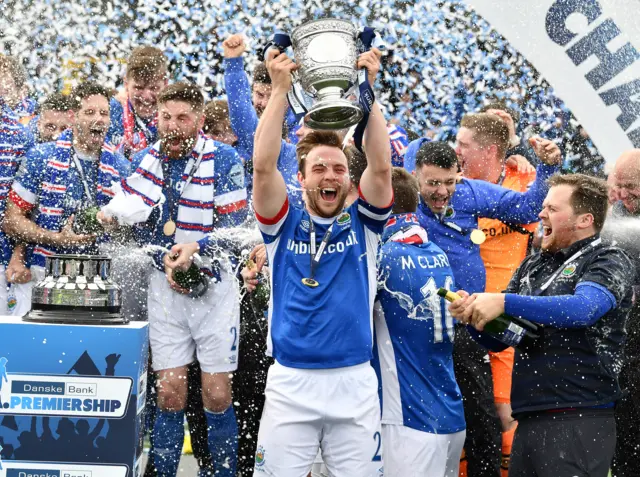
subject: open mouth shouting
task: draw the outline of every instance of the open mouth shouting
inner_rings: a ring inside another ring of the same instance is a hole
[[[97,140],[102,140],[104,137],[107,131],[106,127],[99,125],[93,125],[89,127],[89,132],[91,136],[92,139]]]
[[[433,195],[430,197],[431,201],[432,207],[436,209],[444,209],[448,203],[450,196]]]
[[[334,202],[337,198],[337,189],[333,188],[321,188],[320,191],[320,197],[324,200],[328,202]]]

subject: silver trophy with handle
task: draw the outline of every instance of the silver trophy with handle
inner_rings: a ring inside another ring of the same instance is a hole
[[[360,122],[363,117],[363,112],[361,106],[346,98],[358,80],[358,72],[356,65],[358,54],[358,32],[355,26],[349,21],[334,19],[321,19],[304,24],[294,29],[291,35],[291,39],[295,60],[299,67],[294,79],[298,81],[305,92],[314,99],[313,105],[308,110],[305,116],[305,124],[312,129],[327,130],[346,129]]]

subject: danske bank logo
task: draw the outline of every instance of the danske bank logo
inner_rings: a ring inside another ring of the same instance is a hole
[[[12,414],[77,416],[121,418],[125,415],[127,403],[131,392],[133,383],[131,378],[82,376],[34,375],[7,373],[0,377],[0,414]]]

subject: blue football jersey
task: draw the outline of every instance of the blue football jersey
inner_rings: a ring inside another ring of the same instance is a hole
[[[373,366],[378,375],[381,388],[382,423],[400,425],[429,433],[448,434],[465,430],[465,424],[462,397],[454,375],[453,358],[454,321],[444,300],[437,295],[438,288],[455,289],[453,273],[446,254],[436,245],[426,240],[426,232],[419,226],[415,214],[392,216],[384,233],[379,266],[379,290],[374,311],[376,343]]]
[[[268,353],[283,365],[296,368],[311,368],[324,369],[351,366],[371,361],[372,355],[372,313],[376,290],[376,261],[380,235],[392,206],[383,209],[377,208],[360,198],[335,218],[329,219],[313,217],[305,210],[290,206],[287,200],[277,217],[267,219],[256,215],[267,249],[269,262],[272,266],[269,317]],[[311,261],[310,248],[310,220],[313,220],[318,248],[331,224],[335,223],[314,275],[319,285],[315,288],[304,285],[302,280],[310,276]]]

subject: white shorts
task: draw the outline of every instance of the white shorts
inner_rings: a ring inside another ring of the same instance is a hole
[[[239,344],[239,316],[240,302],[238,280],[225,270],[221,272],[222,281],[217,283],[210,282],[208,291],[202,297],[194,298],[175,292],[171,289],[164,273],[154,269],[151,274],[148,295],[148,308],[153,371],[159,371],[188,365],[193,362],[196,356],[203,371],[209,373],[229,372],[236,370]]]
[[[380,432],[380,409],[377,378],[369,363],[345,368],[329,369],[296,369],[286,367],[276,362],[269,370],[265,392],[266,401],[260,423],[254,472],[254,477],[307,477],[320,448],[329,474],[334,477],[371,477],[371,464],[378,461],[376,454],[379,450]]]
[[[449,434],[434,434],[417,430],[401,425],[382,424],[382,434],[385,447],[383,452],[385,477],[458,477],[460,458],[466,435],[466,431]]]

